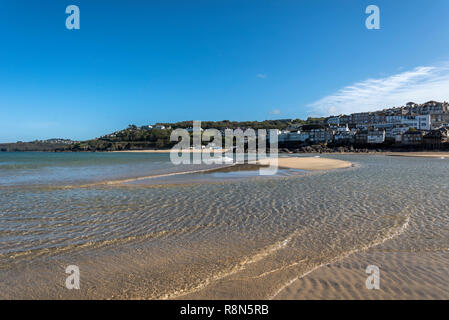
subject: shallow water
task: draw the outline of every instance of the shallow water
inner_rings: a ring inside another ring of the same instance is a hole
[[[183,184],[145,184],[85,185],[93,182],[169,173],[186,168],[173,167],[168,161],[168,155],[152,154],[85,154],[0,154],[0,298],[183,298],[195,297],[218,298],[270,298],[295,278],[319,266],[411,232],[412,236],[404,237],[400,249],[411,252],[447,250],[449,230],[449,160],[356,155],[326,156],[350,161],[357,164],[357,168],[264,178],[249,176],[228,179],[211,175],[199,183],[195,175],[182,177]],[[81,290],[65,289],[65,267],[74,264],[81,269]]]

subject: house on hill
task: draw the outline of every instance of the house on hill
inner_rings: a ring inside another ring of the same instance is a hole
[[[402,137],[402,143],[406,145],[418,145],[423,143],[424,132],[420,130],[408,130],[410,131],[405,132]]]
[[[449,129],[445,128],[441,128],[436,130],[432,130],[426,134],[423,138],[424,143],[427,147],[432,148],[436,148],[441,147],[442,144],[448,142],[449,133]]]

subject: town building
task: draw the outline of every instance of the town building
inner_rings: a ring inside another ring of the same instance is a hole
[[[404,133],[409,131],[410,129],[409,127],[405,126],[399,126],[394,128],[387,134],[388,139],[389,138],[394,139],[395,142],[397,143],[401,143],[402,141],[403,135]]]
[[[367,139],[368,133],[367,131],[360,131],[355,134],[355,143],[358,144],[362,145],[367,143]]]
[[[334,136],[334,132],[332,130],[320,129],[312,129],[309,134],[309,139],[311,142],[318,143],[327,143],[332,141]]]
[[[441,129],[433,130],[429,131],[423,138],[423,141],[426,146],[432,148],[439,147],[444,143],[448,143],[449,129],[445,128],[439,128]]]
[[[350,143],[354,142],[355,136],[356,131],[348,130],[350,131],[337,131],[334,136],[334,141],[338,143]]]
[[[401,117],[401,121],[400,123],[409,127],[412,128],[419,130],[430,130],[431,128],[431,117],[428,113],[427,115],[404,116]]]
[[[289,124],[291,125],[287,126],[286,131],[295,132],[300,131],[302,128],[302,124]]]
[[[423,137],[425,133],[423,131],[419,130],[409,130],[402,135],[402,139],[401,143],[405,145],[418,145],[423,143]]]
[[[449,130],[449,103],[443,102],[430,101],[423,104],[409,102],[404,106],[396,107],[370,112],[360,112],[347,115],[340,115],[328,117],[323,122],[322,118],[310,119],[308,124],[289,123],[286,131],[279,133],[279,142],[320,143],[327,143],[334,142],[338,144],[346,144],[350,143],[361,144],[373,144],[392,143],[410,145],[424,144],[428,146],[437,146],[441,144],[449,143],[447,136]],[[448,130],[438,130],[446,127]]]
[[[339,126],[340,124],[340,120],[341,116],[332,116],[334,117],[329,117],[327,120],[327,124],[330,125]]]
[[[385,137],[386,135],[384,130],[375,130],[371,131],[368,131],[367,136],[367,143],[370,144],[380,144],[385,142]]]

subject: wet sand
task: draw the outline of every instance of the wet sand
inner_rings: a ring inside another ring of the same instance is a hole
[[[444,280],[449,272],[449,252],[423,252],[419,253],[405,252],[380,252],[374,248],[364,253],[357,253],[342,260],[320,268],[297,280],[274,297],[274,299],[289,300],[320,300],[324,299],[343,300],[379,299],[384,300],[449,299],[449,292],[447,288],[447,284]],[[380,273],[380,290],[367,290],[365,283],[368,276],[365,272],[368,265],[375,265],[379,267]]]
[[[447,244],[447,209],[445,204],[443,187],[439,190],[438,178],[434,176],[433,191],[422,190],[418,193],[410,192],[408,201],[404,203],[404,207],[414,201],[414,197],[423,197],[423,199],[404,211],[411,213],[410,220],[399,234],[386,241],[365,250],[360,250],[338,260],[322,266],[304,274],[298,274],[296,278],[276,294],[273,298],[286,300],[345,299],[355,300],[364,299],[449,299],[449,292],[447,288],[449,269],[449,248]],[[414,153],[398,153],[402,157],[437,158],[422,162],[422,165],[436,166],[447,162],[437,160],[446,154],[449,160],[449,153],[423,152]],[[380,270],[380,290],[368,290],[365,283],[368,276],[365,269],[370,265],[378,266]],[[434,201],[430,198],[437,193],[441,200]],[[432,176],[431,170],[426,175]]]
[[[310,266],[309,270],[303,269],[294,269],[299,265],[307,262],[309,258],[308,254],[294,263],[290,263],[281,269],[262,273],[263,281],[256,289],[262,291],[269,283],[271,278],[282,278],[288,272],[290,280],[269,298],[285,300],[354,300],[377,299],[385,300],[406,299],[449,299],[449,291],[446,286],[449,272],[449,248],[447,244],[447,211],[443,187],[440,191],[438,179],[434,178],[434,189],[427,194],[423,192],[418,193],[410,193],[408,203],[404,202],[404,214],[408,217],[396,231],[385,237],[378,242],[337,257],[321,265]],[[186,299],[233,298],[222,293],[227,291],[242,292],[249,291],[254,299],[254,288],[249,287],[247,282],[237,282],[237,279],[232,279],[203,292],[185,296]],[[366,286],[367,275],[366,268],[370,265],[374,265],[380,268],[380,290],[369,290]],[[444,163],[434,159],[434,166]],[[414,197],[422,199],[409,206],[409,204],[415,201]],[[431,161],[422,163],[431,165]],[[247,292],[243,297],[251,296]],[[434,195],[438,196],[434,199],[430,199]]]
[[[416,157],[435,158],[449,158],[449,152],[394,152],[392,153],[386,153],[386,155],[391,156],[410,157]]]

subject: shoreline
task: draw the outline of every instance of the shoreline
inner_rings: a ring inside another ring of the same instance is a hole
[[[377,155],[401,157],[433,158],[449,158],[449,151],[375,151],[369,150],[365,152],[319,152],[315,151],[311,152],[291,152],[279,151],[280,155],[310,156],[318,155],[322,156],[329,155]],[[0,153],[24,153],[28,152],[35,153],[166,153],[168,154],[173,150],[169,149],[152,149],[150,150],[128,150],[106,151],[43,151],[37,150],[15,151],[1,151]],[[224,154],[229,150],[225,149],[204,149],[198,150],[188,149],[188,153],[209,153],[213,151],[216,153],[220,153]]]
[[[322,152],[324,153],[316,152],[305,152],[295,153],[283,152],[279,152],[279,154],[302,155],[382,155],[386,156],[409,157],[439,158],[442,158],[440,157],[449,158],[449,151],[445,152],[446,151],[402,151],[393,152],[391,151],[370,151],[366,152]],[[169,153],[173,150],[169,149],[156,149],[152,150],[131,150],[109,151],[107,152],[116,153]],[[213,151],[217,153],[224,153],[228,151],[227,149],[203,149],[199,150],[189,149],[188,152],[193,153],[199,152],[204,153]]]
[[[299,157],[277,157],[277,164],[279,169],[296,169],[310,171],[314,171],[329,170],[347,168],[354,166],[351,162],[342,160],[318,157],[319,156],[311,157],[297,156]],[[168,153],[172,150],[136,150],[132,151],[114,151],[112,152],[126,153],[128,152],[133,153]],[[258,166],[267,166],[276,161],[269,158],[265,159],[256,161],[253,165]],[[208,149],[198,150],[194,150],[190,149],[189,151],[190,153],[197,152],[209,152],[213,150]],[[227,151],[226,149],[218,149],[214,151],[223,153]],[[238,165],[233,168],[238,169]],[[307,155],[305,154],[297,154],[300,155]]]
[[[390,153],[386,154],[389,156],[406,157],[412,157],[431,158],[448,158],[449,160],[449,152],[406,152],[408,153],[392,152],[394,153]]]
[[[269,161],[257,161],[253,163],[235,163],[216,168],[208,168],[190,171],[176,172],[150,176],[146,176],[122,179],[107,181],[102,181],[102,182],[83,185],[80,187],[87,187],[99,185],[120,185],[124,183],[150,179],[167,177],[177,175],[185,175],[199,173],[227,172],[246,171],[254,171],[267,166],[274,160],[272,159],[266,159]],[[355,166],[352,162],[334,159],[309,157],[290,157],[288,158],[278,158],[278,169],[296,169],[308,171],[322,171],[346,168]]]
[[[203,153],[209,152],[224,153],[228,151],[227,149],[189,149],[185,150],[167,149],[156,149],[152,150],[127,150],[111,151],[107,151],[105,152],[116,153],[169,153],[173,151],[176,152],[181,152],[186,151],[190,153],[199,153],[199,152]]]

